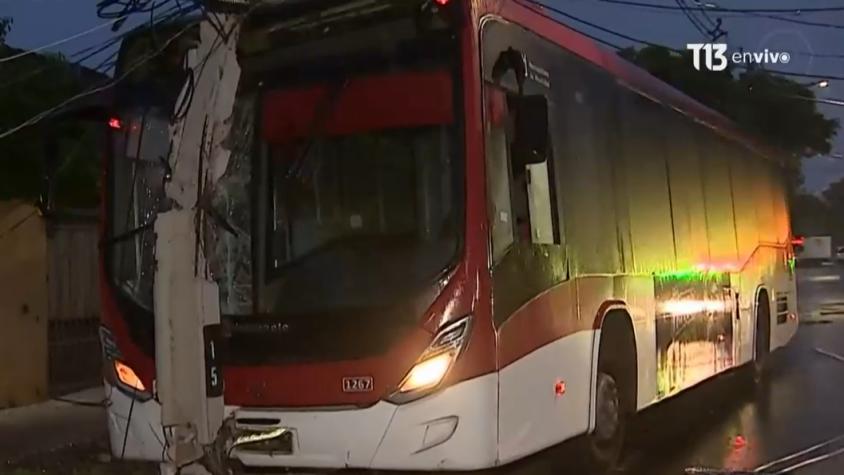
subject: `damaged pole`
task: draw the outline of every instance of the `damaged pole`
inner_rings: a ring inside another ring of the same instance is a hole
[[[168,162],[172,173],[164,189],[172,204],[171,209],[158,215],[155,223],[156,241],[156,268],[154,294],[156,383],[166,446],[165,462],[161,466],[161,474],[220,473],[213,453],[224,418],[223,377],[219,357],[221,343],[219,290],[207,266],[203,230],[209,224],[206,211],[215,185],[226,169],[230,153],[223,145],[228,136],[240,71],[236,51],[241,16],[225,15],[220,17],[222,28],[205,20],[200,24],[200,41],[198,47],[188,53],[186,62],[192,72],[182,90],[178,103],[187,105],[186,113],[171,124],[171,147]]]

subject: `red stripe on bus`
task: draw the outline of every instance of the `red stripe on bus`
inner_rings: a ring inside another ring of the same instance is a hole
[[[574,289],[575,281],[568,281],[555,286],[531,300],[511,315],[498,330],[498,366],[499,370],[545,345],[578,332],[592,330],[593,319],[578,319]]]

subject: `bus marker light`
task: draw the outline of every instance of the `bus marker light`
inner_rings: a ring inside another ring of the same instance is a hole
[[[434,0],[435,3],[440,6],[444,6],[448,4],[450,0]]]
[[[554,387],[555,395],[559,397],[565,394],[566,388],[565,382],[562,380],[557,380]]]
[[[115,372],[120,382],[132,389],[143,392],[146,389],[139,377],[136,374],[132,368],[122,362],[114,360],[114,366]]]
[[[108,123],[109,127],[113,129],[119,130],[123,128],[122,123],[119,118],[109,118]]]

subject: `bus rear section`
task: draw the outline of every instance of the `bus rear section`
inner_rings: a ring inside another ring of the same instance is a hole
[[[215,219],[202,232],[209,270],[218,285],[226,344],[225,407],[238,433],[256,437],[232,450],[233,461],[247,467],[473,470],[504,465],[581,435],[586,442],[583,457],[602,470],[619,458],[626,423],[635,412],[739,365],[758,361],[791,338],[796,328],[794,281],[791,269],[787,211],[777,163],[714,114],[533,9],[517,2],[385,1],[334,3],[328,10],[294,2],[246,21],[239,44],[242,76],[233,115],[229,165],[208,198]],[[155,215],[170,206],[163,192],[168,175],[168,123],[179,108],[175,92],[186,75],[175,62],[159,65],[120,91],[111,126],[102,264],[103,335],[112,451],[118,457],[161,461],[164,437],[155,392],[153,305]],[[126,40],[121,58],[128,63],[145,54],[143,41]],[[192,44],[187,40],[169,57],[178,59]]]

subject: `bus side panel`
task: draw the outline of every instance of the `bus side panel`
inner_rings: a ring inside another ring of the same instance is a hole
[[[756,198],[753,186],[753,181],[759,158],[753,156],[749,150],[741,147],[733,147],[730,164],[731,180],[733,195],[733,205],[736,222],[738,260],[743,266],[740,273],[734,277],[733,288],[737,295],[737,313],[735,327],[737,337],[735,341],[737,366],[753,360],[754,327],[754,313],[756,292],[762,279],[762,272],[759,233],[755,202]]]
[[[573,282],[565,282],[534,299],[511,315],[499,330],[499,462],[503,464],[536,452],[586,431],[589,419],[591,390],[591,363],[593,351],[593,329],[577,320]]]

